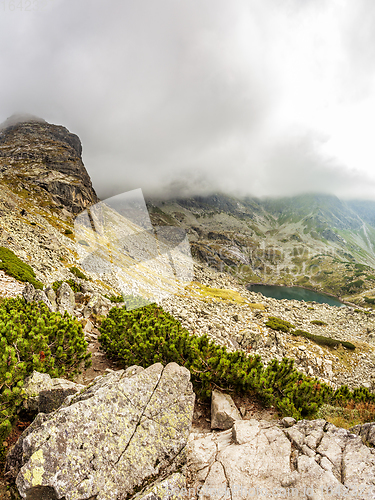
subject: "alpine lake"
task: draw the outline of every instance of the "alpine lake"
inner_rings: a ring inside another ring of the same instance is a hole
[[[300,287],[293,286],[293,287],[270,285],[252,284],[247,286],[248,291],[258,292],[267,297],[278,299],[296,300],[308,302],[326,303],[331,306],[341,307],[346,306],[339,299],[325,294]]]

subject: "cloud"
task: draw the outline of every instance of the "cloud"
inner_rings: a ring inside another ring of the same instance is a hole
[[[45,8],[30,12],[9,9],[9,1],[0,20],[1,121],[16,112],[32,113],[54,123],[62,124],[79,135],[83,144],[83,158],[99,196],[103,198],[139,187],[148,195],[194,194],[219,190],[235,193],[283,195],[302,191],[307,187],[344,196],[368,196],[372,191],[371,159],[375,154],[366,135],[365,141],[358,137],[358,131],[367,124],[350,123],[348,106],[366,108],[366,100],[374,98],[374,36],[372,28],[375,10],[370,0],[348,1],[246,0],[167,0],[151,1],[113,0],[109,3],[92,0],[40,0],[34,4]],[[360,165],[355,161],[356,140],[362,156],[370,160]],[[344,145],[353,137],[355,141],[349,155]],[[344,131],[340,125],[343,116],[349,124]]]

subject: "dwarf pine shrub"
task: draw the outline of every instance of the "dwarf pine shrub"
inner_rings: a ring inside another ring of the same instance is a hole
[[[36,276],[34,271],[31,266],[27,264],[14,254],[14,252],[9,249],[4,247],[0,247],[0,269],[4,270],[4,272],[18,280],[24,282],[28,282],[32,284],[35,288],[39,289],[43,289],[43,283],[36,280]]]
[[[289,322],[281,319],[277,317],[274,317],[270,316],[265,324],[268,327],[275,330],[281,331],[285,333],[288,333],[291,328],[295,328],[295,326]]]
[[[23,400],[22,388],[24,379],[35,370],[44,373],[48,373],[51,377],[70,376],[77,372],[82,361],[88,367],[91,363],[91,355],[87,351],[87,346],[81,324],[69,315],[51,312],[43,302],[35,303],[28,303],[22,298],[4,299],[0,304],[0,445],[11,430],[12,421],[16,413],[17,408]]]
[[[84,280],[89,281],[89,278],[81,271],[76,267],[74,266],[69,268],[70,272],[76,276],[76,277]]]
[[[212,389],[217,387],[243,393],[254,393],[267,405],[272,404],[278,408],[280,412],[299,418],[313,414],[318,408],[333,392],[329,386],[319,383],[317,379],[303,375],[294,368],[294,361],[286,358],[281,361],[273,360],[265,368],[259,355],[251,356],[242,351],[228,352],[224,346],[217,345],[205,335],[199,337],[191,334],[173,317],[155,304],[128,312],[125,307],[111,309],[108,315],[101,324],[99,340],[106,353],[122,361],[126,367],[135,364],[145,367],[157,362],[165,364],[173,361],[189,369],[195,390],[202,399],[210,397]]]
[[[83,291],[81,285],[72,279],[67,279],[69,280],[59,280],[52,283],[52,287],[55,292],[56,292],[61,285],[65,282],[68,283],[71,288],[75,293]]]
[[[319,335],[315,335],[305,331],[297,329],[298,330],[291,331],[290,333],[296,336],[301,336],[310,340],[314,342],[319,345],[331,347],[337,347],[341,344],[344,347],[350,350],[355,350],[355,345],[347,341],[343,341]]]

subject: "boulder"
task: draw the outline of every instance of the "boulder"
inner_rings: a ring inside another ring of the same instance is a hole
[[[44,291],[46,295],[52,306],[52,311],[54,311],[55,312],[57,310],[56,295],[55,291],[51,288],[53,287],[48,286]]]
[[[190,431],[195,398],[190,381],[190,371],[172,362],[165,367],[158,363],[146,369],[136,368],[114,372],[99,378],[81,394],[68,397],[63,406],[47,417],[39,414],[40,423],[35,425],[31,432],[23,434],[6,459],[8,476],[15,476],[18,489],[23,498],[82,500],[93,498],[97,500],[114,500],[127,497],[146,488],[148,492],[155,480],[161,481],[180,469],[186,459],[186,445]]]
[[[35,288],[31,283],[27,283],[25,287],[22,292],[23,297],[27,303],[32,302],[34,299],[35,292]]]
[[[365,423],[361,425],[357,425],[351,428],[350,429],[350,433],[351,432],[358,435],[366,442],[373,446],[375,446],[375,422],[368,422],[370,423]]]
[[[55,311],[56,309],[51,302],[44,291],[37,289],[37,291],[31,283],[27,283],[27,284],[24,289],[23,288],[22,294],[26,302],[44,302],[51,311]]]
[[[73,315],[74,310],[75,306],[75,296],[73,291],[67,282],[63,282],[57,291],[57,297],[58,311],[63,315],[66,310],[69,314]]]
[[[241,416],[236,406],[231,397],[227,394],[215,390],[212,392],[211,405],[211,429],[221,429],[223,430],[231,428],[236,420],[241,420]]]
[[[59,408],[66,398],[67,396],[78,393],[83,390],[85,386],[60,378],[51,378],[48,374],[35,371],[30,376],[26,378],[23,388],[27,396],[23,403],[24,409],[34,412],[50,413]]]
[[[314,500],[342,500],[346,498],[355,498],[359,500],[373,498],[375,487],[375,449],[366,447],[360,437],[323,420],[306,421],[302,420],[287,428],[282,428],[274,422],[251,420],[234,422],[232,430],[193,436],[189,444],[188,461],[188,485],[200,500],[206,500],[252,498],[308,498]]]
[[[89,318],[92,314],[101,315],[107,315],[110,309],[114,306],[112,302],[108,299],[98,294],[94,294],[91,298],[83,310],[83,314],[84,318]]]

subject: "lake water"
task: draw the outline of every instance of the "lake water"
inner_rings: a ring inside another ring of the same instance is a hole
[[[327,303],[328,305],[342,307],[344,304],[337,299],[321,293],[309,290],[299,287],[273,286],[269,285],[248,285],[247,287],[249,291],[262,293],[264,296],[279,299],[295,300],[313,301],[320,303]]]

